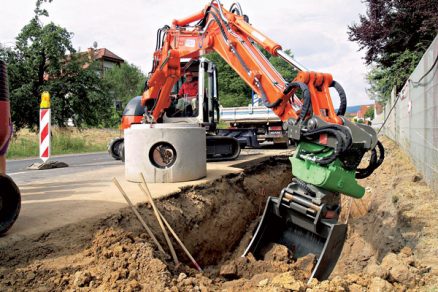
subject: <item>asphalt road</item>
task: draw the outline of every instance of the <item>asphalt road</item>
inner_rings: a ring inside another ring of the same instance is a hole
[[[112,166],[122,166],[123,162],[114,160],[107,152],[97,152],[99,153],[78,154],[74,154],[54,156],[50,157],[50,161],[59,161],[68,164],[69,167],[44,170],[31,170],[27,168],[34,163],[40,163],[43,161],[38,158],[11,160],[7,160],[7,174],[11,176],[18,185],[32,183],[36,183],[41,180],[47,179],[51,179],[55,180],[59,177],[64,176],[75,176],[90,171],[99,171]],[[264,143],[260,149],[244,149],[241,154],[254,154],[262,152],[276,151],[274,145]]]
[[[59,161],[68,164],[68,167],[64,168],[44,170],[30,170],[26,168],[34,163],[42,163],[41,159],[37,158],[28,159],[12,160],[7,160],[7,174],[11,176],[17,184],[22,183],[26,183],[43,178],[52,176],[73,174],[79,172],[87,171],[95,169],[96,170],[109,166],[122,164],[122,162],[112,159],[107,152],[98,152],[100,153],[77,154],[54,156],[50,157],[50,161]]]

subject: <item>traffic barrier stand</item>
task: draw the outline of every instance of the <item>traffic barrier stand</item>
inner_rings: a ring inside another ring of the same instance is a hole
[[[34,163],[26,169],[39,170],[67,167],[69,166],[66,163],[57,161],[49,161],[51,153],[51,115],[50,100],[50,96],[49,92],[45,91],[41,94],[41,99],[39,115],[39,123],[40,127],[39,136],[39,149],[40,157],[43,163]]]

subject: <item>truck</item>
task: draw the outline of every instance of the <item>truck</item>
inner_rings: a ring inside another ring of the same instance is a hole
[[[247,107],[220,107],[220,121],[226,123],[230,126],[225,129],[219,129],[219,135],[233,135],[238,138],[242,134],[245,136],[251,135],[256,135],[256,139],[257,143],[248,143],[242,146],[258,148],[260,143],[267,142],[272,142],[276,147],[287,148],[291,142],[288,136],[287,131],[283,126],[283,122],[279,118],[273,111],[262,104],[260,98],[254,93],[251,102]]]

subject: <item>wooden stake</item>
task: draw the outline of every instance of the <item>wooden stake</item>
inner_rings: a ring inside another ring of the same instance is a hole
[[[179,244],[183,250],[195,266],[199,272],[203,272],[202,268],[200,266],[196,261],[175,232],[170,225],[163,215],[162,215],[160,211],[158,209],[158,212],[163,221],[175,239]],[[146,184],[147,191],[144,189],[142,185],[139,185],[140,188],[145,195],[149,198],[151,196],[147,194],[149,193],[150,194],[149,190]]]
[[[159,212],[156,206],[150,193],[148,193],[150,202],[153,208],[155,215],[160,226],[162,230],[164,236],[168,245],[172,256],[175,263],[175,265],[179,265],[179,261],[178,259],[172,243],[164,226],[161,218],[158,212]],[[140,173],[142,179],[147,189],[147,186],[143,173]]]
[[[115,177],[114,176],[113,181],[113,182],[119,190],[131,208],[138,219],[145,229],[148,234],[152,239],[157,246],[160,251],[161,252],[165,255],[168,256],[168,255],[164,250],[150,229],[137,210],[128,197],[119,183]]]

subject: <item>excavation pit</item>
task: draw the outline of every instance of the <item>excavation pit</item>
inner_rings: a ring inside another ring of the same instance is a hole
[[[407,213],[413,210],[411,204],[392,183],[382,184],[382,172],[362,182],[374,191],[371,203],[356,207],[356,211],[365,206],[368,210],[350,218],[349,236],[339,263],[330,280],[321,282],[316,281],[306,284],[306,272],[311,270],[315,259],[309,256],[294,262],[284,247],[273,245],[263,260],[256,261],[251,255],[244,259],[240,257],[263,210],[268,195],[276,196],[291,180],[291,169],[287,157],[275,157],[246,168],[244,172],[223,177],[208,184],[186,188],[156,202],[159,209],[203,269],[203,274],[197,271],[174,240],[173,244],[183,264],[175,267],[170,256],[162,256],[128,207],[104,218],[90,219],[1,247],[0,252],[0,290],[78,290],[163,291],[266,290],[326,291],[343,289],[348,291],[409,289],[416,290],[434,286],[436,282],[434,262],[423,264],[424,259],[417,256],[425,252],[424,243],[407,236],[422,223],[413,218],[407,219]],[[139,210],[165,248],[166,244],[150,207],[146,204],[139,204]],[[394,205],[392,197],[383,196],[392,188],[398,193],[399,201]],[[396,171],[396,165],[390,163],[381,171]],[[399,154],[393,145],[388,154]],[[432,234],[426,242],[433,244]]]

